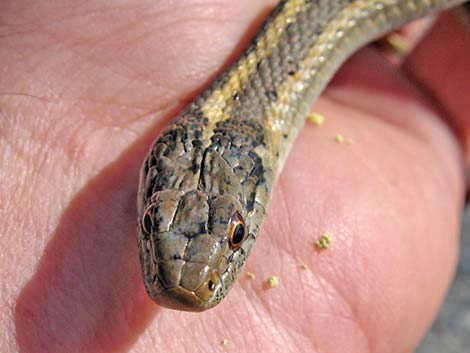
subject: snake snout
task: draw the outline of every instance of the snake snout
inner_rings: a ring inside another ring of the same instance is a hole
[[[169,232],[157,234],[154,240],[154,258],[156,279],[155,283],[159,301],[169,305],[168,300],[179,299],[172,304],[184,310],[184,304],[193,309],[197,307],[203,308],[207,306],[220,285],[220,273],[225,270],[227,263],[225,255],[228,250],[228,244],[211,234],[205,233],[189,236],[176,232]]]

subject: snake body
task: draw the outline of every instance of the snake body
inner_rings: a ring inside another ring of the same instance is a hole
[[[221,75],[165,129],[154,143],[142,166],[138,196],[138,240],[143,279],[148,293],[158,304],[180,310],[201,311],[212,307],[221,301],[235,282],[254,244],[266,213],[267,204],[276,178],[282,168],[283,162],[311,106],[343,61],[360,46],[378,36],[414,19],[463,2],[458,0],[286,0],[280,2],[270,14],[249,46],[233,64]]]

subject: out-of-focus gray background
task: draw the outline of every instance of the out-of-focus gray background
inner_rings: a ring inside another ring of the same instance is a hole
[[[470,205],[468,205],[462,221],[462,232],[460,256],[457,272],[453,284],[447,295],[445,302],[431,330],[427,335],[415,353],[470,353]]]

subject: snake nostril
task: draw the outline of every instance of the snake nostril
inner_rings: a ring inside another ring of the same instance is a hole
[[[195,293],[199,298],[206,302],[212,299],[215,292],[215,291],[220,282],[220,278],[217,271],[213,270],[211,272],[206,280],[199,289],[196,290]]]

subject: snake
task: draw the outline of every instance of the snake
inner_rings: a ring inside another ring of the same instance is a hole
[[[354,52],[368,42],[415,19],[461,4],[464,0],[282,0],[270,13],[250,43],[238,58],[164,128],[146,155],[140,173],[138,192],[137,234],[142,276],[147,293],[158,305],[182,311],[203,311],[213,307],[223,300],[236,281],[255,243],[265,217],[268,203],[277,177],[282,169],[285,159],[313,104],[342,63]]]

